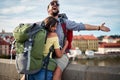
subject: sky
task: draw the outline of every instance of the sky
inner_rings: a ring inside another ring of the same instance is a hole
[[[60,13],[66,13],[70,21],[71,20],[77,22],[77,23],[82,22],[83,24],[100,25],[104,22],[107,23],[104,25],[108,27],[112,30],[110,32],[94,31],[88,31],[86,30],[78,32],[74,32],[74,35],[93,35],[98,36],[105,35],[109,36],[110,35],[120,35],[120,0],[59,0],[60,6]],[[48,15],[47,10],[47,6],[51,0],[1,0],[0,3],[0,33],[3,29],[4,30],[7,32],[12,32],[16,26],[17,26],[21,23],[32,23],[36,22],[41,21],[47,17]]]

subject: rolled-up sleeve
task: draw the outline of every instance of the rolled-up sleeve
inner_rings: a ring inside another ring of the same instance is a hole
[[[77,23],[74,21],[66,20],[66,28],[71,30],[76,31],[85,30],[85,27],[83,23]]]

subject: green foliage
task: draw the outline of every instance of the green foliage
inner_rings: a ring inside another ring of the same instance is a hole
[[[116,38],[120,38],[120,35],[108,35],[114,39]],[[96,38],[100,39],[98,40],[102,40],[104,37],[105,36],[107,35],[102,35]]]

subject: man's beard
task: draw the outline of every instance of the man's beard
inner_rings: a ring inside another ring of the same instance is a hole
[[[52,12],[51,15],[55,17],[56,16],[58,15],[59,11],[58,9],[56,12]]]

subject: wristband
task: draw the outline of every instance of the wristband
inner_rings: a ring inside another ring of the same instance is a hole
[[[98,31],[101,30],[99,25],[98,27]]]

